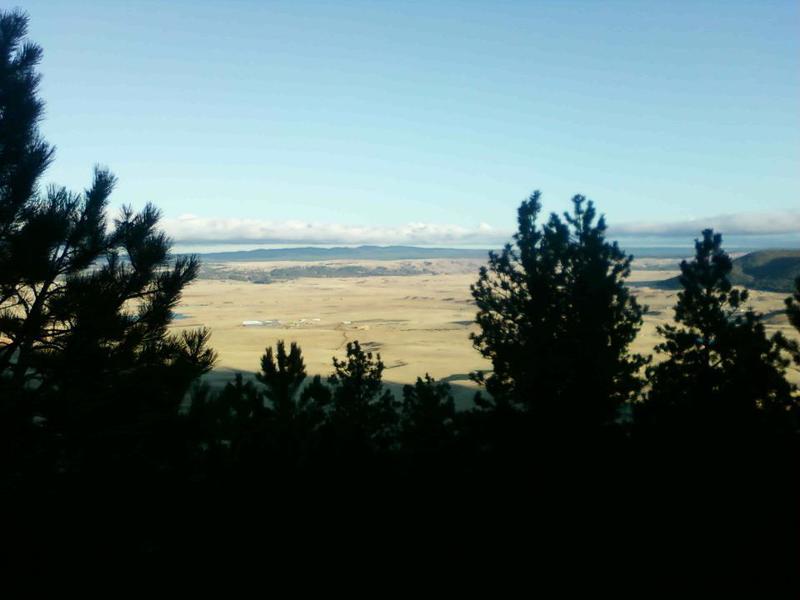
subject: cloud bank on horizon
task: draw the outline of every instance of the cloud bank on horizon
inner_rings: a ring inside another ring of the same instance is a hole
[[[201,217],[188,214],[174,219],[165,219],[163,223],[165,230],[176,242],[186,244],[303,244],[336,245],[370,244],[381,245],[481,245],[494,246],[507,242],[514,232],[481,223],[473,227],[415,222],[393,226],[354,225],[300,221],[274,221],[254,219]],[[744,236],[788,236],[800,235],[800,211],[728,214],[702,218],[690,218],[678,221],[641,221],[609,226],[609,236],[623,238],[675,238],[696,237],[704,228],[711,228],[725,235]]]
[[[680,221],[658,222],[633,222],[609,227],[610,233],[622,236],[681,237],[698,235],[703,229],[710,228],[725,235],[750,236],[762,236],[796,234],[800,233],[800,211],[783,211],[783,212],[726,214],[702,218],[693,218]]]
[[[413,222],[396,226],[364,226],[330,223],[321,223],[296,220],[278,222],[274,221],[253,219],[200,217],[193,215],[184,215],[176,219],[165,219],[162,226],[176,242],[212,244],[218,243],[311,244],[373,244],[377,245],[488,244],[503,243],[510,236],[511,231],[501,231],[483,223],[471,228],[456,225]]]

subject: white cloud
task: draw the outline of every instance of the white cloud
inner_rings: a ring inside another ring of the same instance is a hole
[[[280,222],[252,219],[198,217],[187,213],[175,219],[165,219],[163,223],[164,229],[177,243],[219,243],[308,244],[369,244],[384,245],[407,244],[427,245],[444,244],[498,244],[506,241],[513,232],[497,230],[484,222],[473,228],[455,225],[414,222],[396,226],[361,226],[326,223],[317,223],[293,220]]]
[[[368,244],[383,245],[478,245],[497,246],[510,240],[513,231],[493,227],[483,221],[473,227],[445,224],[414,222],[393,226],[364,226],[294,220],[286,221],[275,221],[252,219],[200,217],[192,214],[185,214],[173,219],[164,219],[163,225],[168,234],[178,243],[189,244],[301,244],[346,245]],[[609,225],[609,237],[651,236],[656,237],[697,237],[703,229],[710,227],[726,235],[773,235],[800,234],[800,212],[787,211],[771,213],[740,213],[701,218],[689,218],[678,221],[643,221]]]
[[[726,214],[702,218],[690,218],[678,221],[652,222],[641,221],[609,226],[609,234],[619,236],[654,236],[661,237],[698,236],[703,229],[709,228],[726,235],[780,235],[800,233],[800,211],[784,211],[783,212]]]

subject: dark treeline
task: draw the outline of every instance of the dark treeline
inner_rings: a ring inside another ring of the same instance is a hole
[[[170,240],[158,229],[159,211],[149,204],[140,213],[126,208],[111,222],[106,209],[116,179],[101,167],[84,193],[39,185],[54,152],[37,132],[44,105],[37,95],[40,47],[25,41],[27,19],[21,12],[0,13],[0,494],[11,504],[3,552],[29,565],[99,556],[158,561],[269,550],[329,559],[352,543],[364,550],[414,542],[417,559],[439,560],[456,548],[479,563],[481,552],[532,567],[538,555],[581,572],[587,564],[610,560],[621,573],[671,548],[654,566],[664,573],[709,572],[720,562],[733,574],[785,585],[797,558],[796,471],[798,396],[786,373],[800,364],[798,344],[766,330],[761,315],[747,308],[747,291],[730,286],[731,263],[718,233],[703,231],[692,260],[682,262],[674,324],[660,328],[655,357],[637,355],[631,348],[646,310],[625,285],[633,258],[606,238],[606,225],[591,202],[576,195],[572,212],[542,220],[539,192],[521,204],[514,241],[489,257],[471,290],[477,307],[475,349],[492,362],[491,372],[473,374],[482,388],[470,410],[457,410],[449,386],[426,375],[395,396],[384,387],[382,359],[353,342],[333,362],[329,377],[307,376],[301,348],[281,341],[266,349],[254,381],[238,376],[219,391],[199,379],[216,363],[207,329],[174,335],[167,330],[183,289],[198,275],[195,257],[170,258]],[[795,294],[785,302],[790,322],[800,330],[800,279]]]

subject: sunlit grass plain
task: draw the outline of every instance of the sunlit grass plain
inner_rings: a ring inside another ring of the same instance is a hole
[[[469,397],[476,388],[467,376],[471,371],[491,368],[473,347],[468,335],[477,329],[473,322],[476,310],[468,288],[475,281],[481,261],[470,259],[379,261],[387,270],[419,268],[426,274],[393,276],[301,278],[264,284],[222,278],[197,280],[186,289],[172,329],[205,325],[212,330],[211,345],[220,353],[217,367],[206,379],[216,385],[230,379],[233,371],[255,372],[265,347],[281,339],[300,343],[309,373],[327,375],[331,370],[331,358],[343,355],[346,342],[358,339],[367,349],[379,352],[386,366],[384,378],[390,384],[410,383],[427,372],[436,378],[450,381],[461,400]],[[644,324],[632,350],[649,355],[658,342],[657,325],[670,322],[677,292],[648,286],[647,282],[673,277],[678,273],[675,259],[644,259],[636,261],[629,280],[639,301],[648,306]],[[767,329],[798,338],[781,311],[786,294],[751,291],[751,306],[766,315]],[[288,263],[242,262],[213,265],[218,271],[268,270]],[[327,266],[352,265],[375,266],[376,261],[325,261]],[[800,384],[800,372],[791,368],[789,379]],[[262,326],[244,326],[243,321],[264,321]],[[291,263],[309,265],[324,263]]]

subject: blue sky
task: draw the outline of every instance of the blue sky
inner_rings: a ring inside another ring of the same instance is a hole
[[[44,47],[42,95],[48,104],[42,131],[58,152],[46,179],[78,190],[86,186],[96,162],[109,166],[119,177],[114,204],[155,202],[164,212],[166,227],[178,241],[321,243],[480,243],[497,240],[512,230],[518,202],[536,187],[543,191],[546,210],[563,210],[575,192],[592,197],[621,235],[684,239],[688,231],[711,223],[734,232],[791,238],[800,228],[800,3],[794,1],[476,2],[202,2],[46,2],[33,0],[19,3],[31,16],[30,38]]]

